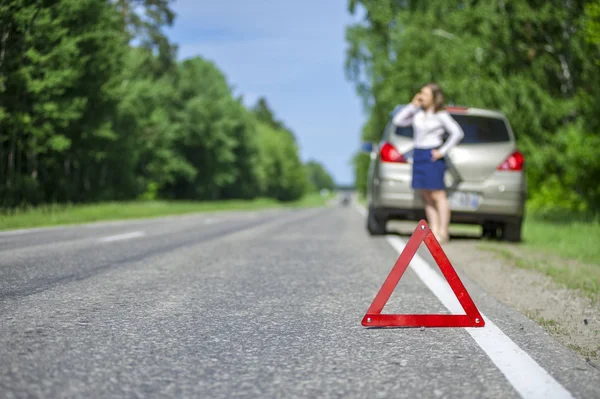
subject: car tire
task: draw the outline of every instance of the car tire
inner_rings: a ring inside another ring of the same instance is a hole
[[[509,222],[505,223],[502,232],[502,240],[509,242],[521,242],[522,220],[520,219],[515,222]]]
[[[498,234],[498,224],[497,224],[493,222],[485,222],[482,226],[482,237],[485,239],[494,240],[498,240],[496,239],[500,238],[500,234]]]
[[[369,207],[366,224],[367,230],[371,236],[378,236],[386,234],[386,220],[379,217],[377,217],[375,210],[371,207]]]

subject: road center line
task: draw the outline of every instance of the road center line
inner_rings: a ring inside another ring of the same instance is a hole
[[[126,233],[122,234],[104,237],[99,240],[102,242],[111,242],[115,241],[124,240],[140,237],[146,236],[145,232],[141,231],[136,231],[134,232]]]
[[[485,321],[485,327],[479,328],[464,328],[503,374],[515,389],[524,399],[535,398],[574,398],[571,394],[543,368],[505,334],[490,320],[480,311]],[[410,264],[411,268],[420,279],[450,312],[457,314],[465,314],[446,280],[439,274],[417,253],[413,258]],[[406,244],[403,240],[396,236],[386,236],[388,242],[400,255]],[[360,206],[355,207],[361,215],[366,216],[366,210]]]

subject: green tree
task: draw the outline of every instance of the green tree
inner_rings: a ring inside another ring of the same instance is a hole
[[[114,8],[102,0],[63,0],[59,2],[39,2],[19,0],[0,7],[0,160],[0,196],[7,207],[24,202],[37,203],[46,198],[54,200],[87,199],[97,191],[102,163],[106,156],[105,147],[111,145],[115,138],[110,121],[110,116],[116,105],[116,83],[124,49]]]
[[[171,69],[175,68],[175,58],[177,46],[170,42],[162,30],[166,26],[171,26],[175,20],[175,14],[168,5],[174,0],[116,0],[116,6],[120,16],[122,30],[128,42],[133,42],[141,48],[149,50],[148,54],[156,57],[147,56],[146,63],[147,69],[152,71],[159,76],[167,69]]]
[[[116,120],[116,129],[121,133],[122,143],[120,151],[114,151],[111,164],[119,170],[122,177],[137,196],[149,199],[156,199],[160,194],[169,197],[167,187],[178,179],[190,182],[196,177],[197,171],[178,151],[175,144],[182,128],[173,105],[176,101],[176,88],[177,74],[170,71],[158,79],[146,69],[147,49],[135,48],[129,51],[127,63],[121,86],[121,101]]]
[[[176,104],[180,110],[181,132],[176,140],[178,152],[196,169],[196,175],[193,181],[179,179],[175,184],[175,196],[179,198],[202,199],[217,199],[221,197],[221,190],[235,181],[238,172],[234,150],[238,144],[234,133],[240,122],[239,109],[234,107],[239,104],[233,99],[224,76],[213,63],[198,57],[183,61],[179,67]]]
[[[314,160],[310,160],[305,165],[307,170],[308,180],[310,184],[314,190],[318,190],[327,189],[332,191],[336,189],[336,185],[331,175],[327,171],[322,164]]]
[[[584,19],[585,33],[587,42],[592,46],[593,50],[590,55],[595,61],[597,65],[600,64],[600,4],[596,1],[588,1],[584,8],[585,12]]]
[[[258,129],[258,135],[260,142],[260,153],[261,167],[264,171],[266,176],[266,195],[281,201],[292,201],[298,199],[303,196],[306,191],[308,183],[306,173],[304,166],[299,158],[298,151],[296,144],[289,135],[264,123],[259,122]]]
[[[258,134],[258,125],[253,115],[242,106],[241,99],[237,99],[237,103],[233,107],[238,111],[239,121],[234,133],[236,144],[233,150],[238,170],[236,177],[223,191],[224,198],[235,198],[252,199],[266,194],[268,183],[265,169],[261,165],[260,138]]]
[[[255,105],[253,106],[252,111],[256,117],[258,121],[262,122],[269,125],[275,129],[284,129],[285,125],[280,121],[276,119],[274,113],[270,108],[267,101],[265,97],[260,97],[257,101]]]
[[[277,119],[274,113],[269,106],[266,98],[260,96],[255,105],[251,109],[257,120],[270,126],[277,130],[284,132],[291,136],[294,141],[296,140],[294,133],[281,121]]]

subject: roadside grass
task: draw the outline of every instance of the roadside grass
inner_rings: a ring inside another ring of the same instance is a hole
[[[523,242],[517,245],[490,241],[480,244],[480,248],[494,253],[519,268],[535,270],[551,277],[553,281],[568,288],[576,290],[588,297],[595,303],[600,303],[600,220],[572,215],[559,218],[549,218],[529,211],[523,226]]]
[[[560,335],[564,335],[569,333],[566,327],[560,325],[556,320],[550,319],[545,318],[541,316],[539,310],[529,311],[525,312],[525,315],[536,322],[546,330],[553,334]]]
[[[523,229],[523,240],[525,245],[540,250],[551,252],[562,257],[595,264],[600,268],[600,219],[591,217],[586,219],[581,216],[564,216],[564,218],[548,218],[531,213],[526,217]]]
[[[597,357],[600,352],[600,344],[595,350],[591,349],[585,349],[578,345],[574,344],[568,344],[567,346],[572,350],[579,353],[583,356],[589,361],[589,358],[593,358]],[[598,368],[598,365],[593,367]]]
[[[356,196],[358,203],[366,207],[367,205],[367,200],[366,196],[361,193],[358,193]]]
[[[204,212],[239,210],[258,210],[272,208],[298,208],[324,206],[333,194],[324,197],[317,193],[311,193],[297,201],[286,203],[279,202],[273,199],[237,200],[216,201],[212,202],[174,201],[141,201],[119,202],[107,202],[95,204],[69,205],[48,205],[32,208],[20,209],[10,212],[0,212],[0,230],[40,227],[75,224],[122,219],[136,219]]]

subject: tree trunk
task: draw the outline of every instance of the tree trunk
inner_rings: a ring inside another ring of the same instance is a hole
[[[7,159],[6,188],[10,188],[12,185],[14,175],[15,159],[16,135],[14,129],[11,132],[10,146]]]

